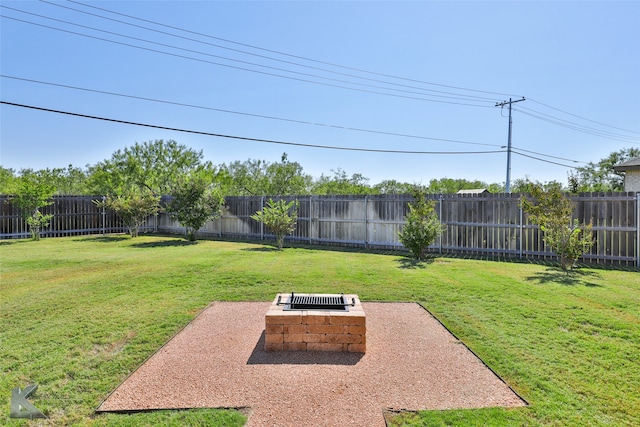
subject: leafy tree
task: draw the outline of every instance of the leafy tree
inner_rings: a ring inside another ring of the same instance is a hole
[[[514,193],[531,193],[532,189],[535,191],[536,188],[540,188],[545,191],[548,191],[554,189],[561,191],[563,190],[563,184],[557,181],[551,181],[543,183],[539,181],[531,181],[528,176],[524,178],[514,180],[511,186],[511,191]]]
[[[51,181],[50,176],[46,171],[42,171],[22,170],[20,178],[15,188],[15,195],[13,201],[21,212],[27,223],[33,240],[39,240],[41,229],[48,226],[53,215],[51,214],[44,214],[39,210],[52,204],[50,200],[55,193],[55,188]]]
[[[209,220],[215,219],[221,215],[224,205],[224,197],[221,192],[219,187],[215,186],[200,175],[189,179],[185,179],[175,186],[172,192],[173,198],[169,204],[167,209],[171,217],[176,220],[187,229],[187,239],[190,241],[195,241],[197,237],[197,232]]]
[[[249,159],[243,162],[237,161],[221,167],[229,178],[229,187],[225,194],[240,196],[265,195],[298,195],[308,193],[312,180],[311,176],[304,174],[302,166],[298,163],[289,161],[287,154],[283,153],[280,163],[270,163],[266,161]]]
[[[104,201],[94,201],[95,204],[113,211],[121,218],[127,227],[132,238],[138,237],[139,229],[146,221],[149,216],[158,214],[159,208],[159,203],[160,197],[153,194],[149,190],[145,191],[135,190],[137,191],[126,191],[122,194],[116,195],[108,195]]]
[[[396,180],[384,180],[379,183],[373,186],[374,193],[379,194],[410,194],[415,184],[411,184],[404,182],[400,182]]]
[[[489,190],[490,185],[480,180],[471,181],[464,179],[441,178],[443,179],[432,179],[427,187],[426,192],[433,194],[454,194],[461,190],[479,189],[484,188]]]
[[[624,191],[624,180],[622,175],[618,174],[614,171],[613,167],[618,164],[636,157],[640,157],[640,148],[625,148],[616,152],[612,152],[606,157],[595,163],[590,161],[586,166],[576,168],[575,172],[568,174],[569,186],[572,192],[593,192]]]
[[[0,166],[0,194],[6,195],[10,195],[15,193],[18,183],[18,178],[15,173],[14,169],[6,168]]]
[[[409,213],[405,218],[406,222],[399,234],[399,240],[410,252],[415,259],[422,260],[425,258],[427,249],[443,231],[443,227],[439,219],[435,210],[436,201],[427,199],[424,189],[417,188],[413,190],[415,201],[408,204]]]
[[[87,184],[88,175],[87,171],[69,164],[66,168],[55,168],[50,171],[52,181],[56,189],[56,194],[61,195],[76,195],[89,194]]]
[[[202,162],[204,155],[174,141],[154,140],[120,150],[113,154],[111,159],[99,163],[89,169],[90,175],[88,186],[94,194],[108,194],[104,206],[116,212],[126,224],[132,237],[136,237],[140,227],[150,215],[158,214],[160,196],[170,194],[176,185],[192,175],[215,177],[215,170],[210,162]]]
[[[202,151],[198,152],[181,145],[174,141],[155,140],[142,143],[118,151],[113,154],[110,160],[103,161],[90,168],[89,188],[95,194],[122,194],[136,189],[144,189],[157,196],[170,194],[173,185],[185,176],[196,171],[214,173],[214,168],[210,162],[203,162],[203,156]]]
[[[221,165],[228,177],[228,186],[225,192],[230,195],[237,196],[244,196],[261,195],[265,194],[266,184],[266,178],[264,170],[266,162],[261,160],[256,160],[250,159],[243,162],[237,161],[233,162],[228,165]]]
[[[492,183],[487,187],[486,187],[489,192],[493,194],[504,193],[506,189],[504,184]]]
[[[347,195],[370,194],[376,194],[375,190],[371,188],[368,184],[369,179],[358,173],[349,176],[343,169],[339,168],[336,170],[331,170],[334,175],[330,177],[323,175],[312,184],[312,193],[320,195]]]
[[[304,174],[302,166],[296,162],[290,162],[286,153],[283,153],[280,163],[273,163],[268,165],[266,169],[266,173],[268,180],[267,195],[294,195],[307,194],[312,180],[311,176]]]
[[[572,202],[562,191],[558,186],[552,187],[545,191],[540,185],[530,186],[530,198],[522,196],[521,200],[523,208],[532,222],[539,225],[544,234],[544,241],[560,258],[561,268],[566,271],[571,270],[576,260],[590,249],[594,243],[592,235],[592,224],[582,225],[572,218],[574,208]]]
[[[66,168],[62,168],[44,169],[36,172],[49,184],[53,186],[57,195],[77,195],[88,194],[86,183],[87,177],[87,173],[80,168],[70,165]],[[19,176],[15,174],[13,169],[4,168],[0,166],[0,194],[12,194],[16,192],[18,184],[22,175],[36,173],[33,169],[25,169],[21,170]]]
[[[297,221],[297,210],[298,208],[297,201],[286,202],[286,200],[279,200],[275,202],[270,198],[266,205],[262,210],[251,216],[251,218],[266,225],[276,236],[276,243],[279,250],[282,250],[285,236],[292,233],[295,229]]]

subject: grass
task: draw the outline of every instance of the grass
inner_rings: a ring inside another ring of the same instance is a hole
[[[363,301],[417,301],[424,305],[531,405],[523,408],[435,411],[401,414],[393,418],[395,426],[502,425],[555,426],[578,425],[635,425],[640,417],[640,274],[636,271],[582,268],[569,275],[549,265],[441,258],[418,264],[403,256],[297,247],[278,252],[267,246],[237,242],[201,241],[194,244],[173,237],[145,236],[133,240],[125,236],[85,237],[0,242],[0,424],[106,426],[173,425],[242,426],[246,419],[240,411],[211,409],[99,415],[93,413],[102,400],[130,373],[212,301],[270,301],[277,292],[334,292],[357,293]],[[29,400],[50,418],[41,422],[8,418],[11,389],[32,383],[40,387]]]

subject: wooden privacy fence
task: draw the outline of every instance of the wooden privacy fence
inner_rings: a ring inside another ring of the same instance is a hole
[[[544,245],[542,234],[537,225],[529,223],[521,208],[519,194],[447,195],[429,195],[436,203],[436,209],[445,229],[441,237],[428,249],[432,252],[521,258],[556,259],[555,255]],[[406,195],[369,195],[365,196],[311,196],[283,197],[298,202],[298,219],[296,230],[286,239],[306,243],[384,249],[403,249],[398,237],[413,197]],[[596,243],[590,252],[582,257],[583,262],[640,267],[640,193],[585,193],[572,198],[575,205],[574,218],[583,223],[592,223]],[[51,226],[43,231],[43,236],[54,236],[122,232],[127,230],[114,214],[104,211],[91,202],[102,197],[72,197],[62,196],[54,198],[54,204],[42,211],[55,214]],[[273,237],[267,228],[250,217],[263,208],[269,199],[265,197],[227,197],[226,210],[221,218],[209,222],[199,231],[202,236],[247,239],[265,239]],[[2,208],[0,238],[28,237],[29,233],[22,219],[6,198],[0,198]],[[184,234],[186,230],[165,213],[151,217],[142,231],[155,231],[165,233]]]
[[[521,208],[519,194],[454,195],[430,195],[436,202],[436,209],[445,229],[441,237],[428,249],[432,252],[528,258],[557,259],[544,243],[538,226],[529,222]],[[384,249],[403,249],[398,237],[408,211],[408,203],[414,199],[407,195],[371,195],[367,196],[325,196],[283,197],[287,201],[298,200],[298,219],[296,230],[286,239],[313,244],[322,244]],[[588,193],[573,197],[576,206],[574,216],[581,223],[592,223],[596,243],[590,252],[582,257],[583,262],[632,266],[640,266],[640,194],[630,193]],[[261,223],[252,220],[251,215],[265,207],[268,197],[227,197],[227,209],[222,217],[209,223],[200,231],[202,235],[251,239],[274,238]],[[183,234],[185,229],[164,214],[158,218],[158,231]]]
[[[99,207],[92,201],[101,201],[103,196],[57,196],[52,199],[53,204],[39,210],[44,214],[53,214],[50,224],[41,231],[41,237],[58,237],[80,235],[115,233],[127,232],[127,228],[116,214]],[[0,196],[0,239],[15,238],[26,238],[31,236],[26,223],[17,207],[11,203],[11,198],[7,196]],[[150,219],[149,224],[145,226],[144,230],[154,229],[154,219]]]

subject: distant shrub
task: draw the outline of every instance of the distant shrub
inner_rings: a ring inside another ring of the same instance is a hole
[[[282,250],[285,236],[292,233],[295,229],[297,221],[297,212],[298,206],[297,201],[286,202],[285,200],[280,200],[275,202],[270,198],[266,205],[262,210],[251,216],[255,220],[260,222],[267,226],[276,236],[276,243],[279,250]]]
[[[123,221],[127,227],[132,238],[138,237],[140,225],[141,227],[150,215],[156,215],[159,210],[159,197],[152,194],[148,191],[128,191],[122,194],[105,197],[104,201],[93,201],[96,205],[104,207],[115,212]]]
[[[546,245],[560,257],[561,268],[567,271],[572,269],[577,259],[590,250],[594,243],[591,224],[581,224],[572,218],[573,212],[573,205],[570,199],[557,187],[545,191],[539,186],[533,186],[529,189],[530,199],[523,196],[521,202],[524,210],[528,215],[530,221],[539,225],[544,234],[543,239]]]
[[[195,178],[181,182],[173,191],[173,199],[169,204],[167,208],[172,219],[176,220],[187,229],[187,239],[190,241],[195,241],[197,237],[197,232],[209,220],[215,219],[221,215],[224,204],[224,198],[218,188],[202,179]]]
[[[28,226],[33,240],[39,240],[41,229],[48,226],[53,215],[49,214],[45,215],[39,210],[52,204],[51,199],[55,193],[55,188],[51,181],[45,172],[41,171],[36,172],[28,171],[24,171],[16,187],[16,195],[13,200],[18,207]]]
[[[405,217],[406,223],[399,234],[399,241],[410,251],[414,258],[420,260],[424,259],[428,248],[443,231],[443,227],[439,219],[435,210],[435,201],[431,200],[427,200],[426,195],[422,192],[414,191],[415,203],[409,203],[409,214]]]

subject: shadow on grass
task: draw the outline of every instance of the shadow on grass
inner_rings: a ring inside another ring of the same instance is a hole
[[[371,247],[365,248],[364,245],[360,246],[349,246],[337,244],[331,245],[332,244],[308,243],[289,240],[285,239],[285,249],[292,249],[316,251],[346,252],[349,253],[361,253],[385,255],[406,255],[406,251],[394,249],[373,248]],[[275,243],[274,239],[242,239],[225,236],[223,237],[207,238],[207,240],[228,242],[245,243],[260,245],[272,245],[275,249]]]
[[[277,247],[263,246],[262,247],[242,248],[241,251],[254,252],[278,252],[278,251]]]
[[[399,264],[399,268],[404,269],[424,269],[435,261],[435,257],[429,257],[424,260],[418,260],[414,258],[405,257],[401,257],[395,261]]]
[[[150,248],[173,247],[190,246],[198,243],[198,241],[193,242],[174,236],[157,236],[160,237],[166,237],[166,240],[162,240],[146,242],[135,242],[137,239],[132,238],[129,234],[118,234],[117,235],[93,236],[81,236],[74,239],[74,241],[107,243],[113,243],[131,240],[134,241],[130,246],[137,248]],[[141,234],[141,236],[145,236],[147,234]]]
[[[131,237],[127,235],[107,235],[103,236],[102,235],[98,236],[92,236],[90,237],[86,236],[82,236],[72,240],[76,241],[87,242],[94,242],[109,243],[118,242],[130,239]]]
[[[0,246],[7,246],[26,242],[31,240],[21,239],[9,239],[7,240],[0,240]]]
[[[159,241],[145,242],[135,243],[130,246],[142,249],[151,248],[174,247],[181,247],[197,245],[200,242],[196,241],[192,241],[176,239],[169,240],[163,240]]]
[[[265,332],[263,331],[247,362],[247,365],[280,365],[284,364],[301,365],[347,365],[351,366],[355,365],[364,357],[363,353],[334,352],[312,351],[265,351]]]
[[[600,277],[597,272],[589,270],[579,270],[565,271],[559,268],[554,268],[552,267],[525,278],[525,280],[541,284],[553,283],[568,286],[572,286],[583,285],[587,287],[601,287],[603,286],[589,281],[587,279],[591,277],[599,278]]]
[[[358,253],[377,253],[371,250],[366,250],[362,248],[357,248],[334,246],[313,245],[292,243],[286,242],[282,250],[289,251],[324,251],[335,252]],[[262,241],[251,241],[250,243],[261,247],[246,248],[240,249],[244,251],[265,252],[278,251],[277,246],[273,243]]]

